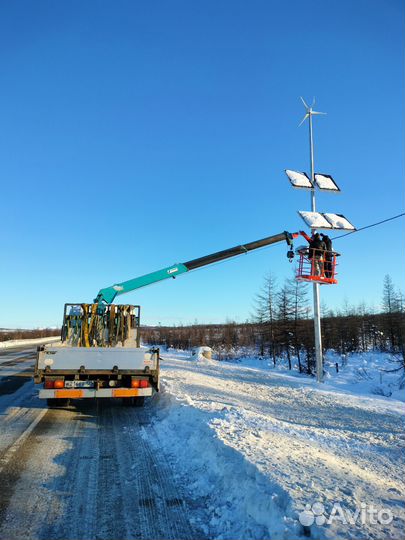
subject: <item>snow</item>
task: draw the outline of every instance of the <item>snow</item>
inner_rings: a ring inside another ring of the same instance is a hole
[[[193,350],[192,359],[195,360],[199,361],[203,360],[207,360],[206,356],[212,355],[213,351],[212,348],[205,346],[200,346],[202,347],[198,347]]]
[[[323,391],[336,391],[374,397],[378,396],[395,399],[387,401],[393,406],[396,400],[405,402],[405,388],[400,388],[400,382],[399,360],[397,356],[387,353],[382,353],[378,351],[370,351],[366,353],[349,353],[341,355],[332,350],[325,352],[324,363],[324,380],[321,387]],[[272,375],[276,377],[280,375],[302,380],[312,381],[312,377],[306,374],[300,374],[298,370],[298,362],[295,356],[291,356],[292,370],[288,370],[288,363],[286,359],[278,359],[276,368],[274,368],[272,360],[258,357],[251,354],[247,351],[243,354],[235,353],[234,359],[229,361],[241,364],[246,367],[271,370]],[[400,403],[400,410],[405,410],[405,406]],[[338,363],[338,372],[335,368]]]
[[[310,180],[306,174],[295,171],[290,170],[286,170],[285,172],[290,180],[292,185],[296,187],[312,189],[312,184]]]
[[[191,517],[209,538],[228,539],[303,538],[304,530],[298,519],[306,504],[323,503],[327,515],[337,502],[350,512],[367,505],[390,510],[396,518],[389,524],[361,522],[360,518],[353,524],[334,521],[329,524],[312,524],[310,530],[311,538],[399,538],[405,522],[403,504],[404,433],[404,404],[395,397],[405,398],[394,384],[395,375],[383,372],[382,388],[392,390],[391,397],[375,394],[380,378],[374,374],[387,367],[387,357],[378,353],[340,358],[333,351],[328,355],[326,383],[320,386],[310,377],[285,370],[283,363],[278,370],[269,368],[269,361],[251,357],[231,362],[219,362],[212,360],[191,361],[189,352],[162,351],[162,391],[157,395],[153,437],[145,430],[144,437],[167,457],[181,484],[186,486],[194,511]],[[364,369],[371,378],[358,377],[359,370]],[[333,371],[335,361],[341,362],[339,374]]]
[[[325,175],[317,173],[314,177],[315,178],[315,182],[319,189],[324,190],[330,191],[339,192],[340,190],[330,175]]]
[[[315,212],[303,211],[299,211],[298,213],[309,227],[315,229],[331,229],[332,225],[325,219],[321,213]]]
[[[327,213],[323,214],[330,223],[334,229],[355,230],[355,227],[342,215],[340,214]]]
[[[3,349],[13,348],[23,346],[30,346],[35,345],[55,342],[60,341],[61,338],[57,336],[58,337],[52,337],[38,338],[30,339],[8,340],[0,343],[0,350]]]
[[[309,227],[313,229],[334,229],[355,230],[355,228],[344,216],[340,214],[312,212],[306,211],[299,211],[298,213]]]
[[[363,395],[390,397],[400,401],[405,401],[405,389],[401,389],[399,383],[400,376],[398,359],[393,355],[387,353],[375,352],[348,354],[342,356],[333,351],[328,351],[325,360],[325,385],[336,390],[342,390]],[[336,362],[338,365],[339,373],[336,372]],[[401,406],[402,411],[405,408]]]

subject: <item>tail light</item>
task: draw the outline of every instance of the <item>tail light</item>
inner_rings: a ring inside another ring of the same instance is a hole
[[[64,380],[55,380],[54,383],[54,388],[64,388]]]
[[[54,388],[54,382],[56,381],[52,380],[45,380],[44,384],[44,388],[46,389],[50,389]]]
[[[145,388],[149,387],[149,381],[145,379],[144,380],[136,379],[132,379],[131,382],[131,387],[134,388]]]

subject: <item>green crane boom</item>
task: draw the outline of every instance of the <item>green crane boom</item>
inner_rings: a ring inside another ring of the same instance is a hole
[[[111,304],[114,300],[116,296],[121,295],[162,280],[176,277],[176,276],[207,265],[239,255],[266,246],[283,241],[286,241],[289,246],[291,246],[296,233],[292,234],[286,231],[284,232],[242,245],[237,246],[196,259],[183,263],[175,264],[157,271],[101,289],[94,301],[96,303],[102,303]]]

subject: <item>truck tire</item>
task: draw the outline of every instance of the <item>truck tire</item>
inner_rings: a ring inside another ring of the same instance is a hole
[[[123,405],[125,406],[129,406],[142,407],[144,404],[145,397],[143,396],[140,396],[136,397],[131,397],[123,398]]]
[[[48,408],[56,408],[65,407],[69,405],[69,399],[52,398],[48,398],[47,401]]]
[[[136,407],[142,407],[144,406],[145,398],[144,396],[137,396],[139,397],[134,397],[133,405]]]

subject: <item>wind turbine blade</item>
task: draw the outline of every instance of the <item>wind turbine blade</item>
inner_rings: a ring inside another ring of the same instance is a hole
[[[300,127],[309,116],[308,112],[306,115],[305,113],[305,115],[298,127]]]
[[[300,98],[304,105],[306,109],[310,109],[309,108],[307,104],[303,98],[301,96]]]
[[[314,96],[313,99],[311,107],[312,109],[314,106],[316,101]]]
[[[312,114],[315,115],[327,115],[327,113],[323,112],[312,111]]]

